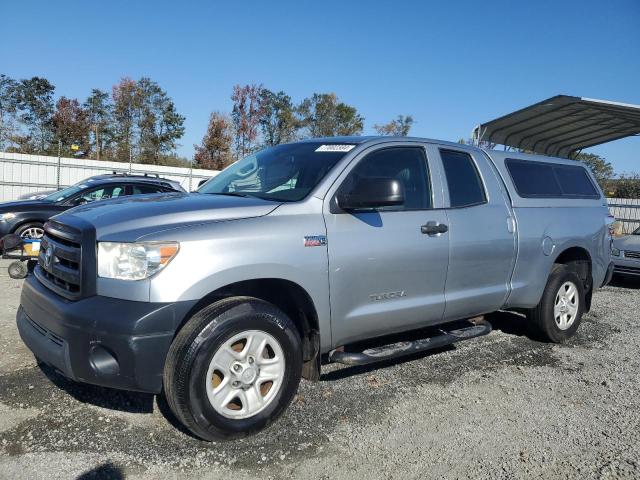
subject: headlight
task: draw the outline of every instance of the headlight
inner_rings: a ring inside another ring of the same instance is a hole
[[[8,221],[13,219],[16,217],[15,213],[3,213],[5,214],[0,214],[0,221]]]
[[[128,243],[98,242],[98,277],[126,280],[140,280],[148,278],[160,271],[175,257],[179,249],[179,244],[174,242],[162,243]]]
[[[620,250],[614,247],[611,247],[611,254],[614,256],[620,256],[621,252]]]

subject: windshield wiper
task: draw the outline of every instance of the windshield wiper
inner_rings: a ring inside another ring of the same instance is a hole
[[[215,195],[221,195],[230,196],[243,197],[247,198],[248,197],[252,197],[254,196],[247,193],[237,192],[212,192],[208,194]]]

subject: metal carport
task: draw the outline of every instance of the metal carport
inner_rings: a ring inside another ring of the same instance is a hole
[[[640,105],[629,104],[564,95],[558,95],[477,126],[471,135],[475,143],[486,142],[530,151],[540,154],[569,158],[583,149],[626,137],[640,134]]]

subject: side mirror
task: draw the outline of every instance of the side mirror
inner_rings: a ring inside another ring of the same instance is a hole
[[[366,209],[373,209],[383,207],[403,205],[405,200],[404,195],[404,189],[402,183],[396,179],[390,178],[368,178],[358,180],[350,191],[338,194],[337,198],[338,206],[342,209],[348,211]]]

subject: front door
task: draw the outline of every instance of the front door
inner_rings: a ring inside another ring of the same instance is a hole
[[[329,194],[325,211],[329,259],[329,273],[333,343],[337,346],[359,340],[439,322],[442,318],[445,306],[444,288],[447,272],[449,243],[447,233],[438,233],[428,226],[447,224],[446,211],[433,209],[441,206],[442,197],[432,192],[441,192],[439,169],[432,166],[428,160],[424,147],[418,144],[382,148],[366,151],[350,165],[337,182],[338,188]],[[346,191],[357,182],[381,177],[399,179],[404,188],[404,205],[365,211],[346,212],[334,207],[336,194]]]

